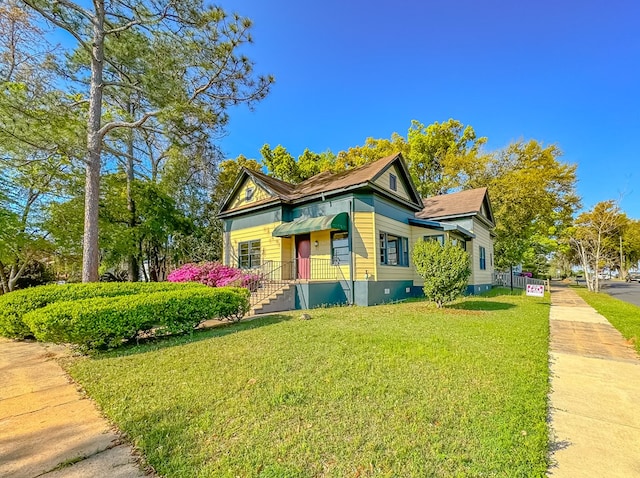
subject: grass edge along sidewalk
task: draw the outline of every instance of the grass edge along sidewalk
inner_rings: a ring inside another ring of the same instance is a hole
[[[77,360],[67,365],[72,375],[100,405],[105,413],[134,443],[158,472],[166,477],[209,476],[297,477],[320,476],[544,476],[548,464],[548,431],[547,424],[549,300],[495,291],[492,297],[468,297],[440,311],[421,301],[365,308],[351,307],[312,310],[312,320],[295,320],[299,313],[275,315],[196,334],[193,339],[181,338]]]
[[[611,323],[636,350],[640,355],[640,307],[620,300],[610,296],[604,292],[596,293],[590,292],[585,288],[575,287],[571,287],[580,297]]]

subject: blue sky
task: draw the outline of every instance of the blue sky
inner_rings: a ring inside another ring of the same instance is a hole
[[[640,25],[640,3],[635,0],[558,0],[518,1],[444,0],[348,1],[236,0],[222,6],[252,19],[254,43],[246,52],[260,73],[271,73],[277,79],[270,95],[251,111],[243,106],[232,110],[228,134],[219,143],[227,157],[244,156],[258,158],[262,144],[283,145],[296,157],[306,148],[319,153],[330,148],[334,153],[363,143],[367,137],[389,138],[394,131],[405,136],[412,118],[426,124],[454,118],[472,126],[478,135],[488,137],[487,150],[497,149],[519,139],[535,139],[545,144],[556,143],[564,153],[562,161],[578,165],[578,189],[586,209],[603,200],[616,198],[629,216],[640,220]]]

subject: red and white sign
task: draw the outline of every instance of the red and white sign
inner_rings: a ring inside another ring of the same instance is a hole
[[[527,284],[526,287],[526,295],[529,296],[544,297],[545,285]]]

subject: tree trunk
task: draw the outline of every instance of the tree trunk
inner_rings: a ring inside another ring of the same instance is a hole
[[[8,283],[4,270],[5,268],[4,264],[0,261],[0,283],[2,288],[2,292],[4,293],[8,293],[9,292]]]
[[[128,145],[127,170],[127,206],[129,214],[129,226],[131,234],[131,248],[135,247],[135,237],[134,232],[137,225],[136,208],[132,190],[133,184],[135,178],[134,171],[134,165],[133,156],[134,152],[133,143],[134,130],[129,130]],[[131,252],[128,256],[128,281],[133,282],[139,281],[139,266],[137,256],[135,252]],[[131,115],[133,113],[133,107],[131,103],[129,105]]]
[[[82,282],[95,282],[99,280],[98,271],[99,264],[98,221],[100,190],[102,135],[100,134],[103,90],[104,34],[104,0],[94,0],[95,16],[93,20],[93,43],[91,59],[91,74],[87,136],[87,150],[88,155],[86,166],[84,230],[83,245],[83,259]]]

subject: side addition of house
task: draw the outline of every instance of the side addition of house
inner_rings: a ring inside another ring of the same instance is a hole
[[[421,240],[452,241],[469,252],[473,266],[467,293],[477,293],[490,289],[493,269],[493,217],[486,187],[423,199],[417,192],[402,156],[395,154],[359,168],[339,173],[321,173],[297,185],[290,184],[254,171],[243,169],[230,195],[222,206],[219,216],[224,222],[223,264],[254,270],[260,274],[278,299],[264,305],[264,311],[313,308],[320,306],[346,303],[366,306],[423,295],[422,282],[411,261],[412,245]]]

